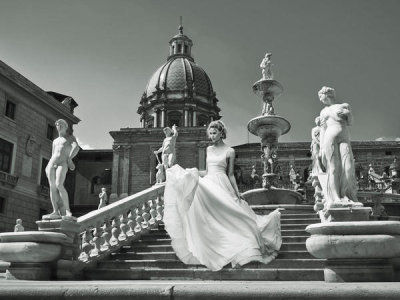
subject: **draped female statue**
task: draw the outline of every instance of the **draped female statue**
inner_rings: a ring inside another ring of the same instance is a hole
[[[353,119],[349,103],[337,103],[335,96],[335,89],[328,87],[322,87],[318,94],[320,100],[325,106],[321,111],[319,116],[320,128],[320,141],[319,160],[322,162],[321,167],[326,174],[326,184],[324,190],[324,196],[326,203],[325,209],[329,209],[334,207],[353,206],[358,206],[357,199],[357,186],[355,174],[355,167],[348,128],[352,123]]]

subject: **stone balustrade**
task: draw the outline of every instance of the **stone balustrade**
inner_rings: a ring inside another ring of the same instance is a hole
[[[120,200],[98,210],[93,211],[85,215],[78,218],[77,222],[80,227],[79,250],[77,260],[82,263],[86,264],[97,260],[125,245],[140,238],[141,234],[147,232],[163,220],[163,204],[164,184],[160,184]]]

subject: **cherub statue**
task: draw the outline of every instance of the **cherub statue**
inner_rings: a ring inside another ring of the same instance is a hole
[[[99,198],[100,200],[98,208],[99,209],[106,206],[108,201],[108,197],[106,192],[106,188],[102,186],[101,191],[99,194]]]
[[[160,184],[164,182],[165,180],[165,174],[164,165],[160,162],[159,162],[156,168],[158,170],[156,174],[156,184]]]
[[[161,159],[164,166],[164,171],[169,168],[173,166],[175,164],[176,156],[175,148],[177,136],[178,136],[178,132],[176,128],[176,127],[175,123],[172,127],[172,129],[169,127],[164,128],[165,137],[162,145],[158,150],[154,151],[155,156],[159,153],[162,153]]]
[[[49,182],[50,190],[50,197],[53,208],[53,212],[42,217],[43,220],[59,219],[63,217],[72,217],[72,214],[70,210],[69,203],[68,194],[64,186],[64,183],[68,169],[74,170],[75,166],[72,160],[75,157],[79,150],[78,144],[69,127],[67,122],[62,119],[58,119],[55,123],[59,135],[53,142],[52,151],[52,155],[45,170]]]
[[[14,228],[14,232],[23,232],[24,230],[24,228],[22,224],[22,220],[21,219],[17,219],[16,222],[16,224]]]
[[[260,65],[260,67],[262,70],[262,71],[263,80],[273,80],[273,73],[271,69],[271,68],[273,65],[271,61],[272,54],[270,53],[266,53],[266,54],[262,61]]]

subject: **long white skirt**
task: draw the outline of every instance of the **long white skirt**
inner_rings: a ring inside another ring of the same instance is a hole
[[[246,264],[252,261],[259,261],[263,263],[268,263],[276,257],[282,242],[280,226],[280,212],[276,210],[267,215],[260,216],[255,214],[245,201],[241,200],[236,197],[228,177],[224,172],[218,172],[199,178],[197,169],[184,169],[175,164],[172,168],[168,169],[164,197],[164,222],[166,230],[171,237],[173,249],[180,260],[186,264],[202,264],[214,271],[218,271],[231,262],[233,267]]]

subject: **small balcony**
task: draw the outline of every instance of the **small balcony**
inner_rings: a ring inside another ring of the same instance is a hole
[[[19,177],[11,175],[11,174],[1,171],[0,172],[0,184],[13,188],[17,185]]]

